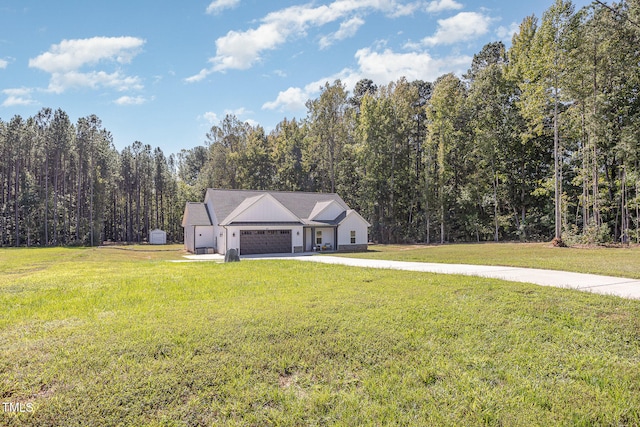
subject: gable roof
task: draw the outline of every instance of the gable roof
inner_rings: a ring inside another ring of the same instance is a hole
[[[235,211],[241,209],[241,205],[245,208],[253,204],[261,196],[268,194],[299,219],[306,224],[310,224],[314,222],[309,220],[314,212],[318,213],[333,202],[337,203],[340,207],[347,211],[349,208],[339,195],[331,193],[290,192],[280,191],[239,190],[208,189],[205,196],[205,202],[211,201],[215,214],[216,218],[228,218]],[[322,221],[323,225],[328,222]]]
[[[321,202],[317,202],[312,211],[309,215],[308,219],[313,220],[315,219],[333,203],[335,202],[333,201],[323,201]]]
[[[281,222],[286,217],[289,222],[299,223],[300,219],[271,195],[268,193],[264,193],[258,196],[248,197],[225,218],[219,223],[222,225],[229,225],[233,223],[242,222],[255,222],[253,215],[256,215],[256,210],[274,208],[280,213],[275,219],[272,213],[268,215],[265,211],[260,222],[267,221],[276,221]]]
[[[235,217],[246,210],[260,199],[261,196],[255,196],[251,197],[248,197],[242,201],[239,205],[237,205],[235,209],[226,216],[221,216],[222,219],[221,224],[225,224],[232,220]],[[220,210],[216,209],[218,212]]]
[[[344,214],[344,217],[340,219],[340,223],[341,222],[345,220],[349,217],[353,215],[357,216],[357,217],[367,225],[367,227],[370,227],[371,225],[369,222],[356,211],[352,209],[348,209]]]
[[[198,226],[213,225],[207,208],[205,203],[191,202],[187,202],[185,208],[182,224],[183,228],[187,225]]]

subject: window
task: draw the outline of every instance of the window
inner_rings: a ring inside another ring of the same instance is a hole
[[[321,245],[322,243],[322,231],[316,231],[316,243],[317,245]]]
[[[357,231],[353,230],[351,231],[350,232],[350,240],[351,244],[356,244],[356,232]]]

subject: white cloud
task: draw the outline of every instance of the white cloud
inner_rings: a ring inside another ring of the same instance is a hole
[[[291,87],[283,91],[280,92],[275,100],[270,102],[265,103],[262,107],[262,109],[270,110],[293,111],[304,110],[306,101],[311,97],[303,88]]]
[[[496,35],[506,43],[510,42],[513,37],[519,30],[519,23],[514,22],[509,25],[509,27],[501,26],[496,30]]]
[[[209,125],[213,125],[218,124],[221,120],[217,113],[213,112],[207,112],[202,115],[198,116],[198,120],[202,120],[206,121]],[[224,109],[224,115],[232,115],[240,119],[245,115],[253,114],[253,112],[243,107],[232,110],[232,109]],[[244,120],[253,126],[257,124],[257,122],[250,119]]]
[[[403,5],[397,5],[397,7],[390,17],[397,18],[411,15],[417,11],[423,9],[425,7],[423,2],[413,2],[415,3],[410,3]]]
[[[63,40],[60,44],[52,45],[49,51],[29,60],[29,67],[40,69],[51,74],[49,91],[56,93],[61,93],[70,88],[83,87],[95,88],[100,87],[108,87],[120,90],[140,89],[142,85],[138,77],[125,76],[118,71],[111,73],[98,70],[92,70],[85,72],[79,71],[85,67],[96,66],[97,64],[107,62],[121,64],[129,63],[140,51],[145,42],[143,39],[132,37],[96,37],[87,39]]]
[[[240,0],[216,0],[211,2],[207,8],[206,11],[207,14],[217,14],[226,9],[232,8],[237,6],[240,2]]]
[[[229,69],[247,69],[262,60],[263,52],[276,49],[290,38],[303,36],[309,28],[320,27],[329,23],[341,20],[357,12],[361,14],[374,11],[382,12],[392,16],[405,8],[403,4],[399,4],[394,0],[335,0],[328,4],[315,7],[311,5],[297,5],[285,8],[268,14],[262,19],[260,26],[244,31],[230,31],[224,36],[216,40],[216,56],[209,59],[210,67],[203,69],[197,74],[186,79],[188,83],[202,80],[212,73],[217,72],[223,72]],[[350,21],[351,28],[346,28],[345,31],[352,30],[357,21]]]
[[[464,6],[454,0],[436,0],[429,2],[425,10],[430,13],[436,13],[448,10],[458,10],[463,8]]]
[[[202,80],[212,73],[213,71],[209,69],[203,69],[197,74],[189,77],[185,79],[186,82],[191,83],[197,82]]]
[[[17,88],[13,89],[4,89],[2,93],[8,96],[2,104],[3,107],[25,106],[32,105],[36,103],[31,97],[32,89],[28,88]]]
[[[343,40],[347,38],[353,37],[357,32],[360,27],[366,22],[359,17],[355,17],[347,21],[342,22],[338,31],[329,35],[325,36],[321,38],[319,44],[321,49],[325,49],[329,47],[338,41]]]
[[[199,119],[203,119],[207,121],[210,124],[215,124],[219,122],[219,119],[216,113],[212,112],[207,112],[200,116]]]
[[[0,69],[6,69],[8,65],[8,61],[1,59],[0,60]]]
[[[440,76],[449,72],[460,74],[465,72],[472,60],[470,56],[454,56],[438,59],[434,59],[428,52],[418,52],[398,53],[389,49],[379,52],[366,48],[357,51],[355,55],[358,62],[358,70],[348,68],[331,76],[320,79],[303,87],[292,87],[280,92],[275,100],[264,104],[262,109],[297,112],[304,111],[306,107],[306,101],[318,95],[325,82],[332,82],[339,78],[348,89],[352,90],[357,82],[365,77],[382,86],[406,76],[409,81],[416,80],[434,81]]]
[[[95,71],[84,73],[73,71],[63,73],[56,73],[52,74],[48,89],[48,91],[59,94],[73,88],[81,88],[85,87],[95,89],[102,87],[110,88],[120,92],[132,90],[141,90],[143,86],[139,77],[125,76],[118,72],[111,73],[107,73],[103,71]]]
[[[447,45],[470,40],[478,36],[486,34],[489,30],[489,26],[492,20],[492,18],[477,12],[462,12],[450,18],[438,20],[438,27],[434,36],[423,38],[422,43],[427,46]]]
[[[76,70],[86,65],[92,65],[104,60],[115,61],[119,63],[128,63],[139,51],[145,41],[141,39],[132,37],[95,37],[87,39],[63,40],[59,45],[52,45],[49,51],[29,60],[29,66],[43,70],[50,73],[59,73]]]
[[[114,101],[115,104],[123,106],[130,105],[141,105],[147,102],[147,101],[148,100],[143,97],[139,96],[135,97],[127,96],[123,96]]]
[[[417,80],[433,81],[441,75],[450,72],[459,72],[465,70],[473,59],[467,56],[449,57],[435,60],[428,52],[419,52],[397,53],[387,49],[380,53],[366,48],[356,52],[356,57],[358,61],[360,74],[364,77],[369,78],[379,84],[385,84],[397,80],[401,77],[406,77],[408,81]]]
[[[229,109],[225,109],[224,113],[226,114],[224,115],[233,115],[237,117],[240,117],[244,115],[253,114],[253,112],[243,107],[238,108],[233,110]]]

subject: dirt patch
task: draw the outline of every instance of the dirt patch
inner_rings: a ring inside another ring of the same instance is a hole
[[[279,386],[283,389],[289,389],[293,384],[294,386],[296,379],[297,381],[297,375],[295,374],[291,374],[287,375],[280,375],[279,378]]]
[[[278,381],[279,385],[282,390],[289,390],[293,392],[297,398],[301,399],[307,397],[307,393],[298,383],[298,374],[294,372],[289,374],[280,374]]]

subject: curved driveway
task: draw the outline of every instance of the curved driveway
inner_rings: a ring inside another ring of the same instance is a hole
[[[498,279],[517,282],[531,283],[544,286],[550,286],[574,289],[602,294],[616,295],[626,298],[640,298],[640,280],[629,279],[617,277],[539,269],[512,267],[469,265],[463,264],[447,264],[366,259],[330,256],[299,256],[285,258],[308,262],[336,264],[369,268],[393,269],[444,274],[456,274]]]
[[[540,285],[574,289],[601,294],[614,295],[626,298],[640,299],[640,280],[617,277],[539,269],[514,267],[429,263],[366,259],[319,255],[301,254],[296,256],[286,255],[263,255],[243,256],[242,259],[288,259],[300,261],[344,265],[368,268],[390,269],[445,274],[455,274],[498,279],[516,282],[530,283]],[[225,258],[217,253],[213,255],[189,255],[184,257],[191,261],[213,261],[222,262]]]

